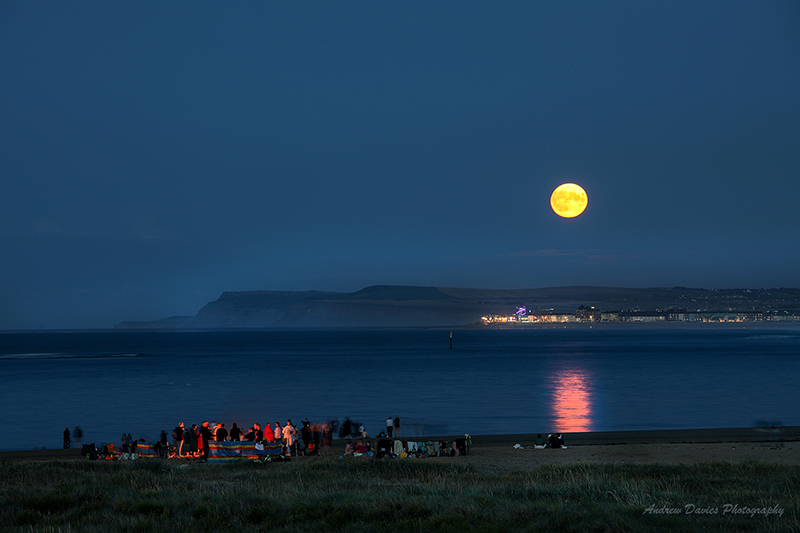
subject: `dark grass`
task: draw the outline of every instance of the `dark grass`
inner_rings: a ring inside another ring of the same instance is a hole
[[[152,459],[132,462],[0,462],[0,530],[13,531],[264,531],[789,531],[800,531],[799,495],[800,467],[760,463],[714,463],[697,466],[581,464],[542,466],[529,472],[485,473],[466,466],[429,460],[368,460],[320,459],[288,464],[282,463],[221,465],[174,463]],[[780,507],[784,515],[758,516],[722,514],[725,503],[754,508]],[[694,505],[696,509],[717,508],[719,514],[701,515],[685,514],[685,505]],[[667,515],[644,512],[650,506],[682,509],[680,514]]]

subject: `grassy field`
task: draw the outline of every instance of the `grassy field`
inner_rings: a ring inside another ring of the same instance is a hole
[[[218,465],[180,463],[153,459],[128,462],[77,461],[27,462],[0,462],[0,531],[183,531],[190,533],[205,531],[454,531],[800,531],[800,466],[781,466],[764,463],[715,463],[697,466],[550,464],[529,472],[497,474],[479,472],[470,467],[431,460],[387,460],[323,458],[285,463]]]

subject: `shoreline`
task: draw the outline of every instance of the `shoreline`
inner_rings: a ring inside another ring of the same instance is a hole
[[[497,470],[523,470],[546,463],[564,463],[575,462],[691,464],[721,461],[761,461],[800,465],[800,426],[786,426],[775,432],[770,428],[714,428],[564,433],[565,450],[534,449],[535,433],[491,435],[471,435],[472,444],[469,456],[429,458],[430,460],[468,463],[480,469]],[[0,461],[61,461],[84,460],[77,448],[0,451]],[[465,435],[402,437],[398,440],[416,441],[445,440],[452,441]],[[337,438],[323,456],[340,457],[346,440]],[[295,463],[302,463],[306,458],[295,458]]]
[[[563,432],[566,445],[615,445],[638,444],[668,444],[689,443],[752,442],[775,441],[776,437],[784,441],[793,440],[800,440],[800,426],[779,427],[779,432],[772,431],[772,427],[708,428],[640,430],[601,431],[593,432]],[[516,439],[519,444],[526,444],[522,441],[533,443],[538,433],[521,433],[519,434],[489,435],[472,435],[473,444],[490,445],[498,445],[507,441]],[[545,436],[549,433],[540,433]]]

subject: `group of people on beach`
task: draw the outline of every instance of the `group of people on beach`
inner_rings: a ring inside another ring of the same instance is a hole
[[[290,418],[283,424],[276,422],[263,427],[258,423],[254,423],[246,429],[234,422],[229,429],[224,423],[204,421],[201,425],[180,423],[173,429],[170,440],[166,430],[162,430],[158,440],[152,445],[157,456],[164,457],[191,457],[207,459],[209,452],[208,443],[212,441],[225,442],[250,441],[267,444],[281,444],[285,455],[299,454],[316,455],[323,449],[329,447],[335,435],[343,439],[358,439],[355,447],[363,447],[369,438],[369,434],[363,425],[346,417],[341,426],[337,418],[311,423],[307,417],[302,421],[299,428]],[[400,419],[397,415],[386,419],[386,434],[382,431],[378,433],[377,437],[400,437]],[[130,433],[121,433],[121,449],[123,453],[136,453],[137,442]],[[68,427],[64,432],[64,448],[70,447],[72,434]],[[75,431],[76,441],[80,438],[81,430],[77,427]],[[143,438],[138,442],[146,442]]]
[[[264,428],[256,422],[246,430],[234,422],[229,429],[222,423],[204,421],[199,427],[193,423],[188,429],[182,421],[172,431],[173,450],[172,457],[201,457],[206,460],[209,453],[208,443],[212,441],[225,442],[250,441],[260,443],[272,444],[279,443],[283,446],[285,456],[299,453],[318,454],[321,447],[329,447],[334,429],[338,422],[332,421],[311,422],[307,418],[302,421],[300,429],[289,418],[283,426],[280,422],[275,422],[274,427],[268,422]],[[169,445],[167,440],[166,431],[161,431],[160,449],[168,449]]]

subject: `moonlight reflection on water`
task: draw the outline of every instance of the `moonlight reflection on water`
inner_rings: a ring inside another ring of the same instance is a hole
[[[592,430],[592,410],[590,384],[590,377],[588,373],[579,369],[564,369],[554,374],[553,381],[554,385],[553,414],[556,430],[560,432],[583,432]]]

